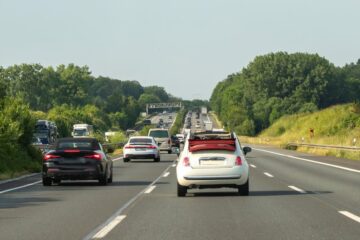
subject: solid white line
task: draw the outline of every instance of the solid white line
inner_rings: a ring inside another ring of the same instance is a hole
[[[170,172],[166,172],[163,176],[164,177],[168,177],[170,174]]]
[[[290,188],[298,192],[302,193],[306,193],[307,192],[297,187],[293,186],[287,186]]]
[[[39,173],[34,173],[25,175],[15,178],[14,178],[0,181],[0,184],[4,184],[6,183],[15,181],[30,177],[41,174]]]
[[[176,164],[173,164],[172,167],[176,167]]]
[[[103,238],[115,227],[123,220],[126,218],[126,215],[122,215],[118,216],[114,219],[107,225],[102,229],[95,235],[94,235],[93,239],[96,239]]]
[[[265,172],[264,171],[264,175],[269,176],[267,177],[273,178],[274,176],[269,173]]]
[[[252,164],[250,164],[251,167],[256,168],[256,166]]]
[[[151,193],[156,187],[156,185],[153,185],[149,187],[144,193],[147,194]]]
[[[40,181],[42,180],[38,181],[32,183],[17,187],[14,188],[1,191],[0,190],[0,194],[6,193],[9,192],[20,189],[28,187],[39,183],[43,181]]]
[[[349,171],[353,172],[360,173],[360,170],[353,169],[351,168],[343,167],[338,165],[330,164],[322,162],[320,162],[303,158],[293,156],[279,153],[266,150],[254,148],[251,148],[258,151],[260,151],[265,152],[277,155],[291,158],[304,161],[313,163],[327,166],[340,169]]]
[[[351,219],[359,223],[360,223],[360,217],[353,214],[347,211],[338,211],[339,213],[345,216],[346,216]]]

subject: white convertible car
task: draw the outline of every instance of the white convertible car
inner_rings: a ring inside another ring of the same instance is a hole
[[[176,168],[177,176],[177,196],[185,196],[188,189],[195,188],[216,188],[225,187],[236,188],[240,195],[249,195],[249,167],[245,157],[246,153],[251,151],[250,147],[241,148],[240,142],[234,133],[222,132],[200,132],[192,134],[186,139],[183,151],[179,157],[179,161]]]

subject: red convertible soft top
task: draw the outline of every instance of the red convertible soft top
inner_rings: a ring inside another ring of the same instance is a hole
[[[202,151],[209,150],[218,150],[231,151],[235,151],[236,149],[235,139],[189,139],[189,151],[192,152]]]

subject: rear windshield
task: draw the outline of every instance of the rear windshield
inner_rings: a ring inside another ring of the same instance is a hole
[[[92,150],[99,150],[100,148],[98,144],[96,142],[92,141],[74,141],[68,140],[70,141],[61,141],[57,143],[56,149],[60,150],[67,149],[75,149]]]
[[[87,130],[85,129],[75,129],[73,133],[74,136],[85,136],[89,135]]]
[[[151,132],[150,130],[149,136],[151,136],[155,138],[168,138],[169,136],[169,135],[168,131],[164,130],[152,130]]]
[[[130,139],[130,144],[151,144],[152,142],[152,140],[148,138],[133,138],[135,139]]]

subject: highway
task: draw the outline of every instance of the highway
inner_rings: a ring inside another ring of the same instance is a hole
[[[343,160],[341,166],[337,160],[263,146],[251,146],[255,149],[246,158],[251,165],[250,180],[250,197],[238,196],[233,189],[212,189],[190,190],[186,198],[176,197],[175,154],[162,154],[160,163],[137,160],[125,164],[118,156],[114,162],[114,183],[107,186],[99,186],[97,182],[86,181],[74,182],[65,182],[59,186],[43,187],[40,182],[40,174],[35,175],[15,181],[0,184],[0,229],[1,239],[91,239],[95,237],[107,239],[266,239],[360,239],[360,162]],[[334,165],[317,164],[319,160],[325,163]]]

